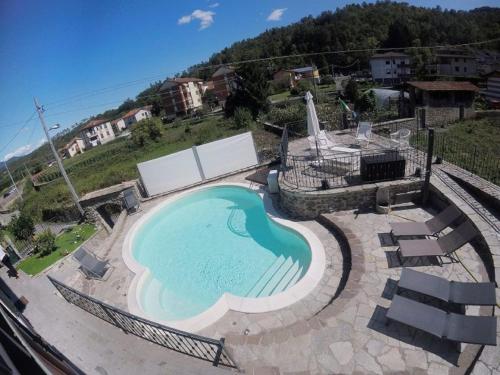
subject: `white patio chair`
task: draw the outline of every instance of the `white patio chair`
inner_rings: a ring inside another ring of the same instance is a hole
[[[309,136],[308,139],[312,150],[316,150],[316,141],[319,151],[335,152],[348,153],[354,153],[359,152],[359,149],[345,147],[337,145],[327,134],[323,129],[315,136]]]
[[[408,148],[410,139],[411,132],[410,130],[405,128],[402,128],[397,131],[393,133],[390,134],[390,143],[392,148],[399,149]]]
[[[366,146],[370,141],[371,140],[372,128],[373,123],[371,122],[359,122],[358,124],[356,136],[356,140],[360,143],[362,142],[366,142]]]

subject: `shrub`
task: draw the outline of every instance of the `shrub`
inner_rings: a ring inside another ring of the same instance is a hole
[[[327,74],[321,77],[321,85],[327,85],[335,83],[334,77],[330,74]]]
[[[131,138],[134,143],[135,144],[141,147],[145,145],[148,140],[157,141],[161,137],[162,133],[162,125],[158,118],[148,118],[140,121],[133,125],[131,132]]]
[[[266,117],[273,123],[281,126],[288,125],[288,129],[301,133],[305,131],[305,125],[307,116],[306,107],[302,101],[294,101],[294,102],[278,105],[273,106]]]
[[[35,238],[34,245],[34,252],[41,256],[45,256],[53,252],[55,248],[55,235],[48,229],[38,234]]]
[[[313,91],[313,85],[309,79],[302,79],[298,82],[297,87],[298,90],[300,95],[304,95],[307,91]]]
[[[236,128],[241,129],[250,127],[251,124],[253,120],[251,112],[246,108],[242,107],[238,107],[235,111],[234,117],[234,121]]]
[[[26,240],[31,239],[33,235],[35,230],[33,221],[31,217],[22,212],[19,216],[14,217],[9,224],[9,231],[19,240]]]

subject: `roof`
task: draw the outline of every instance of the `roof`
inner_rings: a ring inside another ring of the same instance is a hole
[[[290,70],[296,73],[301,73],[310,72],[318,69],[315,67],[307,66],[309,67],[304,67],[292,69]]]
[[[85,125],[82,129],[83,130],[95,127],[104,123],[105,123],[110,121],[106,119],[103,119],[99,120],[92,120]]]
[[[214,77],[221,76],[221,75],[234,73],[234,68],[230,66],[222,66],[216,70],[213,74],[212,77]]]
[[[74,143],[78,140],[83,140],[79,137],[76,137],[72,139],[61,149],[66,149],[70,148],[73,144]]]
[[[116,124],[121,120],[125,118],[133,116],[141,110],[150,111],[151,111],[152,107],[152,105],[148,105],[143,107],[137,108],[130,110],[122,116],[119,118],[115,119],[111,121],[111,124]]]
[[[198,78],[190,77],[180,77],[182,78],[177,78],[169,79],[165,80],[165,81],[160,88],[160,90],[164,90],[181,84],[192,82],[203,82],[203,80]]]
[[[398,52],[389,51],[391,52],[380,53],[372,55],[371,58],[379,58],[398,57],[404,57],[406,58],[410,56],[404,53]]]
[[[411,81],[407,83],[410,84],[409,85],[424,91],[475,91],[473,92],[480,91],[478,87],[469,82],[444,81]]]

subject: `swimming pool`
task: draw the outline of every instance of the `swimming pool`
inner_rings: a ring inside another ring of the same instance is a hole
[[[129,310],[139,309],[144,317],[164,322],[188,321],[202,317],[205,323],[231,308],[240,311],[268,311],[300,297],[303,293],[304,286],[295,289],[308,273],[314,257],[314,269],[318,269],[318,256],[313,257],[309,240],[312,235],[297,232],[297,226],[268,216],[260,195],[246,187],[234,185],[219,185],[200,189],[184,194],[157,207],[138,221],[126,240],[128,245],[124,252],[126,262],[139,278],[135,283],[135,291],[129,291]],[[317,283],[319,279],[316,271],[316,278],[306,277],[307,284]],[[271,302],[280,295],[285,297]]]

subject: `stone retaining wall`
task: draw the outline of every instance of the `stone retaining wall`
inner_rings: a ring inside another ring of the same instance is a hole
[[[460,118],[460,109],[457,107],[425,107],[425,123],[427,127],[432,126],[444,124],[448,124],[452,122],[458,121]],[[464,107],[464,118],[475,118],[475,113],[474,109],[469,107]]]
[[[282,209],[294,218],[303,219],[313,219],[324,213],[328,213],[359,208],[371,208],[375,206],[376,192],[381,187],[388,188],[390,192],[390,198],[393,199],[395,194],[417,190],[421,190],[422,180],[403,180],[383,182],[319,191],[300,191],[290,186],[280,178],[280,205]]]

